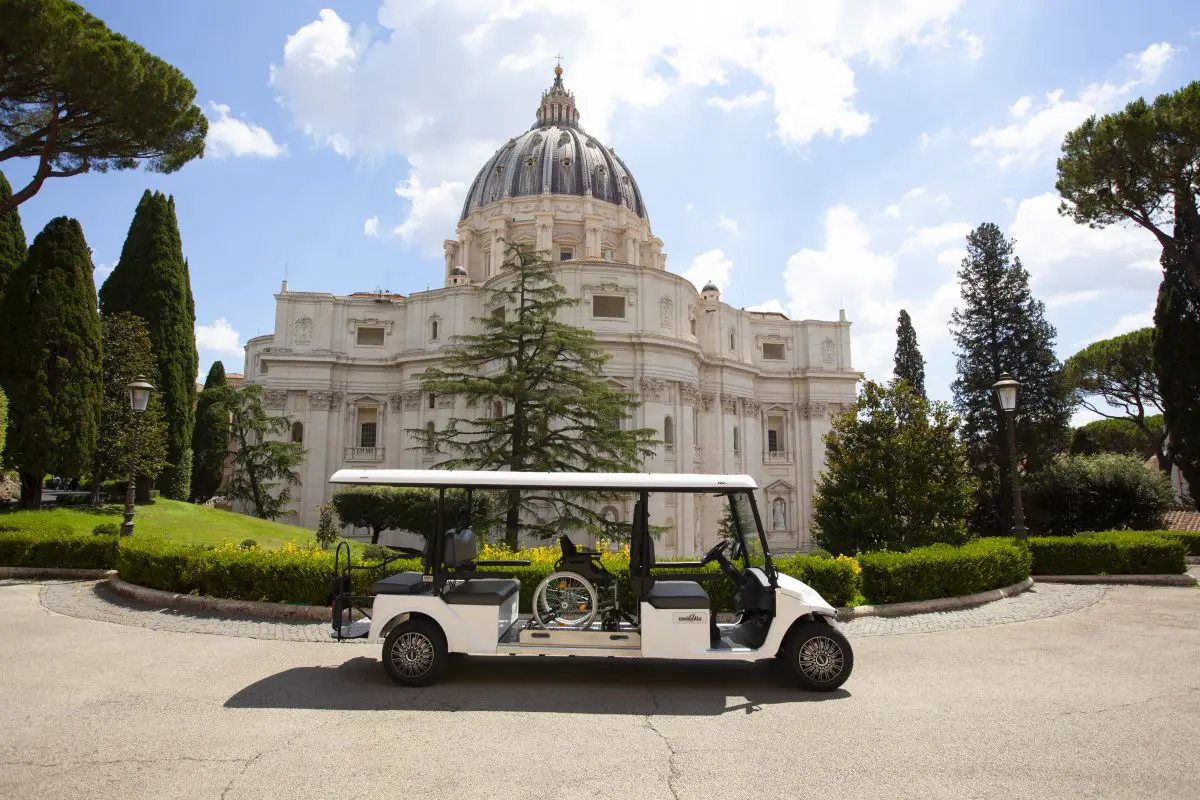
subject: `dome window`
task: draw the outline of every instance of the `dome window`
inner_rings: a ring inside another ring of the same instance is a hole
[[[572,159],[569,157],[567,157],[562,160],[563,167],[569,168],[572,163]]]
[[[503,173],[503,169],[504,169],[503,165],[498,165],[495,167],[495,171],[496,175],[500,175]]]
[[[533,167],[535,163],[535,159],[532,157],[528,157],[525,161],[525,165],[528,167]]]

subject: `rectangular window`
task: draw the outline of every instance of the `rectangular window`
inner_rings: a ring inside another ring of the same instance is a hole
[[[259,368],[260,374],[264,375],[268,374],[268,363],[264,360],[260,359]]]
[[[356,330],[356,343],[360,346],[382,346],[384,343],[384,328],[380,327],[358,327]]]
[[[378,410],[374,408],[359,408],[358,412],[359,430],[359,447],[366,448],[375,448],[377,444]]]
[[[505,321],[506,315],[505,307],[501,306],[492,310],[491,314],[491,318],[501,323]]]
[[[768,429],[768,451],[774,453],[779,451],[779,431],[774,429]]]
[[[568,248],[560,250],[560,261],[570,261],[573,257],[573,250]]]
[[[762,356],[763,360],[785,360],[784,343],[762,343]]]
[[[781,453],[784,449],[783,440],[784,420],[779,417],[769,417],[767,421],[767,448],[769,453]]]
[[[592,316],[600,318],[625,319],[626,314],[626,298],[622,296],[593,296],[592,301]]]
[[[428,408],[432,409],[436,408],[436,394],[432,393],[428,393]]]

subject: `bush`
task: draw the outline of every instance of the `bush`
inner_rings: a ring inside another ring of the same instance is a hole
[[[257,541],[251,538],[247,538],[239,544],[239,548],[244,550],[247,549],[257,548]]]
[[[1102,531],[1123,529],[1152,530],[1162,525],[1162,518],[1173,502],[1173,494],[1168,478],[1163,474],[1148,469],[1136,458],[1112,453],[1088,457],[1072,456],[1059,459],[1042,472],[1031,476],[1027,481],[1024,495],[1030,529],[1046,536],[1066,536],[1082,531]]]
[[[1182,541],[1187,548],[1187,556],[1200,557],[1200,531],[1153,531],[1154,534],[1170,539],[1176,539]]]
[[[383,545],[373,544],[368,544],[363,547],[361,555],[362,560],[367,561],[383,561],[389,558],[394,554],[390,549]]]
[[[112,569],[117,561],[118,537],[109,535],[80,536],[74,533],[70,527],[64,524],[45,524],[40,526],[30,526],[17,530],[0,530],[0,565],[9,566],[80,569]]]
[[[1009,539],[983,539],[958,547],[943,544],[913,549],[907,552],[871,552],[857,556],[862,570],[862,591],[868,603],[891,603],[924,600],[972,594],[1016,584],[1030,575],[1031,557],[1027,549]]]
[[[340,535],[340,531],[334,521],[334,509],[332,503],[323,503],[318,506],[319,520],[315,534],[316,543],[322,548],[326,550],[334,544]]]
[[[807,556],[825,559],[829,559],[833,558],[832,554],[823,548],[817,547],[809,550],[806,554]]]
[[[1033,559],[1033,575],[1179,574],[1186,571],[1185,556],[1188,548],[1182,538],[1170,538],[1155,532],[1110,531],[1067,537],[1030,537],[1029,546]]]
[[[116,523],[108,522],[97,524],[92,530],[92,534],[96,536],[117,536],[121,532],[119,527]]]

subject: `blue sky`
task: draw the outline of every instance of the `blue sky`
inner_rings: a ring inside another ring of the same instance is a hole
[[[325,5],[294,0],[145,3],[91,0],[83,4],[109,25],[185,71],[212,125],[207,156],[171,176],[132,172],[51,181],[20,210],[30,240],[51,217],[66,214],[81,220],[100,276],[116,261],[136,202],[146,187],[174,194],[193,280],[202,371],[217,357],[236,372],[245,339],[272,330],[275,293],[286,273],[292,289],[344,293],[385,287],[404,294],[441,283],[441,240],[452,237],[465,187],[494,148],[528,127],[559,52],[585,128],[616,149],[636,176],[673,271],[721,284],[732,306],[780,308],[795,318],[835,319],[842,306],[851,320],[855,366],[874,379],[890,375],[896,315],[902,306],[913,315],[933,397],[947,399],[955,367],[947,319],[959,300],[955,277],[967,229],[992,220],[1010,233],[1057,330],[1060,357],[1090,341],[1148,324],[1158,280],[1156,244],[1139,230],[1090,231],[1056,215],[1054,160],[1063,133],[1085,118],[1183,85],[1200,73],[1200,7],[1188,0],[1062,0],[875,0],[871,2],[562,2],[558,0],[392,0]],[[3,166],[13,184],[24,182],[33,165],[9,162]]]

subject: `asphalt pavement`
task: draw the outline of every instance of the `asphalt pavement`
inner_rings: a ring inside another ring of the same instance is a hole
[[[957,630],[854,637],[856,668],[843,690],[829,694],[801,693],[774,662],[723,665],[516,657],[456,659],[440,685],[417,691],[396,687],[384,676],[376,648],[158,630],[58,614],[41,602],[39,584],[0,581],[0,798],[376,798],[747,798],[1200,798],[1195,761],[1200,738],[1200,588],[1113,587],[1091,605],[1054,616]]]

